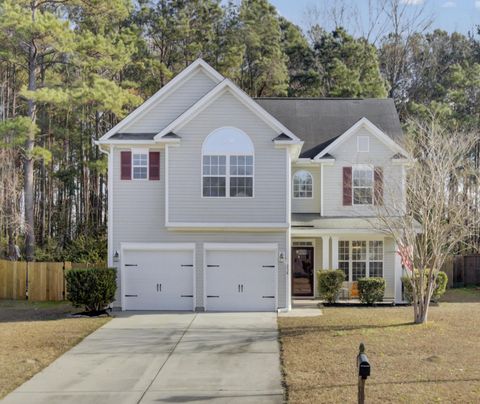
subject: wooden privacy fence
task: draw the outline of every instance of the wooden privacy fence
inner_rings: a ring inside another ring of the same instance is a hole
[[[453,283],[454,287],[461,287],[469,285],[480,285],[480,255],[475,255],[456,256],[454,259],[453,270]]]
[[[6,299],[40,301],[60,301],[65,299],[66,290],[65,277],[65,271],[73,267],[70,262],[23,262],[0,260],[0,299]]]

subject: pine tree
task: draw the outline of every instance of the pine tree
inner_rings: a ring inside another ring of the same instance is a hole
[[[240,20],[242,27],[241,33],[245,44],[245,53],[241,70],[240,83],[243,89],[253,96],[259,97],[264,96],[286,95],[288,87],[287,59],[282,50],[280,24],[276,9],[266,0],[243,0],[240,9]]]

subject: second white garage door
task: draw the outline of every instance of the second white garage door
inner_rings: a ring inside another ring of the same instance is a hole
[[[205,281],[206,311],[276,311],[277,302],[277,279],[276,248],[262,249],[249,249],[236,244],[230,251],[226,246],[215,250],[215,246],[206,247],[205,256]]]
[[[153,247],[149,249],[124,249],[122,256],[123,285],[122,289],[123,297],[123,310],[193,310],[194,280],[194,251],[187,249],[174,249],[168,246],[163,246],[157,249]]]

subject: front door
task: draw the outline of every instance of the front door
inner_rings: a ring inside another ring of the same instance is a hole
[[[293,247],[292,250],[292,295],[295,297],[312,297],[314,294],[314,263],[313,259],[314,251],[313,247]]]

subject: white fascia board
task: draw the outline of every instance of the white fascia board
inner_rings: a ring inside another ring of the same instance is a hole
[[[358,131],[361,127],[365,127],[369,132],[393,151],[401,153],[407,156],[409,155],[403,148],[382,131],[369,120],[367,118],[363,117],[356,123],[350,128],[341,135],[333,142],[313,158],[317,160],[322,158],[326,154],[333,150]]]
[[[183,113],[155,136],[154,139],[157,140],[169,132],[174,132],[186,124],[203,110],[219,96],[228,90],[241,102],[279,134],[283,132],[293,140],[286,143],[290,144],[303,144],[303,142],[281,123],[266,111],[258,104],[228,79],[224,79],[192,106]]]
[[[151,140],[124,140],[126,139],[120,140],[114,140],[116,139],[111,140],[107,139],[108,140],[100,140],[95,142],[96,145],[114,145],[112,144],[119,145],[152,145],[157,144],[155,141]]]
[[[105,140],[109,138],[146,111],[157,102],[168,95],[176,86],[186,80],[197,68],[201,67],[212,79],[218,83],[224,79],[224,77],[204,61],[202,59],[198,59],[191,64],[171,80],[164,86],[126,117],[101,137],[101,141]]]

